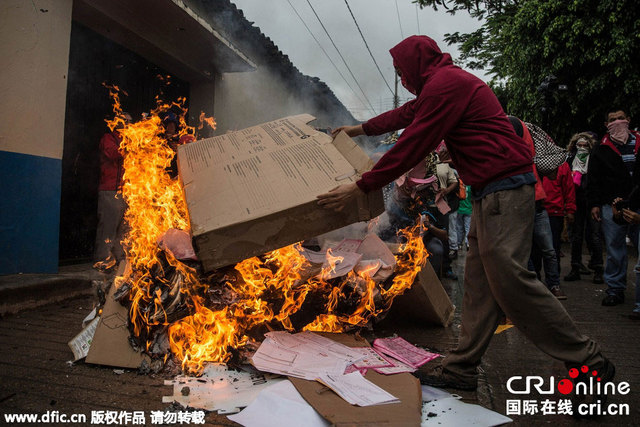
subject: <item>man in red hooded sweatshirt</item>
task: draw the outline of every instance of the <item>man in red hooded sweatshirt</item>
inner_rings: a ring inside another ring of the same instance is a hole
[[[492,90],[478,78],[454,65],[449,54],[442,53],[435,42],[427,36],[411,36],[389,50],[403,85],[417,97],[398,108],[379,115],[360,125],[339,127],[334,133],[343,130],[350,136],[375,135],[405,128],[398,141],[357,183],[343,185],[318,197],[320,206],[340,211],[347,201],[359,192],[366,193],[384,186],[416,165],[444,139],[461,179],[472,187],[473,210],[464,277],[464,292],[461,333],[458,346],[444,358],[441,371],[434,375],[420,374],[421,382],[436,386],[471,390],[477,387],[477,368],[503,313],[541,350],[572,367],[584,365],[597,369],[603,382],[612,380],[616,368],[602,354],[597,343],[580,333],[562,305],[527,267],[531,248],[534,214],[534,177],[530,147],[516,134]]]

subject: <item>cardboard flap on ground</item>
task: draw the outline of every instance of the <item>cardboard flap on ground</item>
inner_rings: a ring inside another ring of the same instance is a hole
[[[400,403],[362,407],[352,405],[322,384],[316,381],[310,381],[289,377],[289,379],[307,402],[322,416],[334,425],[339,426],[356,425],[360,426],[371,425],[408,426],[419,426],[421,422],[422,394],[419,380],[409,373],[386,375],[379,374],[370,369],[364,377],[399,399]],[[358,347],[369,346],[367,341],[348,334],[321,334],[350,347]]]
[[[374,163],[343,131],[335,139],[307,125],[314,117],[306,114],[288,117],[234,132],[180,146],[178,150],[178,168],[185,195],[196,253],[207,271],[234,263],[356,222],[369,220],[384,211],[382,191],[375,191],[354,199],[341,213],[318,207],[316,197],[340,185],[357,181],[362,173],[370,169]]]
[[[113,298],[116,290],[115,282],[111,287],[106,299],[98,326],[97,327],[85,361],[88,363],[127,368],[139,368],[146,356],[134,350],[129,343],[129,337],[130,333],[127,324],[129,315],[127,308],[122,305]],[[120,267],[115,275],[122,276],[124,272],[124,267],[125,263],[121,263]]]
[[[430,263],[428,261],[417,276],[412,286],[401,295],[397,296],[392,303],[391,311],[420,322],[426,322],[444,326],[448,326],[452,320],[455,309]]]

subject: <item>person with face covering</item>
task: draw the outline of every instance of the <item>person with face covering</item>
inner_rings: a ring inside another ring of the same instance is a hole
[[[596,140],[590,132],[582,132],[572,135],[568,146],[569,156],[567,162],[571,169],[576,198],[576,209],[574,222],[568,225],[571,244],[571,271],[563,280],[568,281],[581,280],[581,274],[590,274],[590,270],[594,271],[593,284],[603,284],[603,264],[602,245],[600,235],[600,225],[591,216],[587,203],[586,194],[588,183],[588,167],[590,154],[596,144]],[[582,263],[582,253],[583,239],[586,243],[590,256],[588,269]]]
[[[377,116],[360,125],[338,127],[334,132],[344,131],[350,136],[383,134],[394,130],[405,129],[395,146],[355,183],[342,185],[317,197],[321,206],[339,211],[343,209],[346,202],[360,192],[364,193],[381,188],[413,167],[444,140],[461,179],[472,187],[473,209],[464,276],[464,291],[461,332],[458,346],[443,359],[442,366],[432,375],[418,371],[421,382],[434,386],[471,390],[477,387],[478,367],[503,313],[541,350],[572,367],[587,365],[598,370],[604,383],[614,377],[615,367],[602,354],[598,344],[580,333],[563,306],[527,267],[531,246],[534,212],[534,178],[531,152],[527,143],[517,136],[495,95],[484,82],[453,64],[451,56],[441,52],[435,41],[426,36],[411,36],[389,50],[403,86],[417,97],[398,108]]]
[[[626,222],[619,223],[615,220],[612,205],[614,200],[618,198],[628,201],[634,188],[638,189],[638,183],[633,183],[640,178],[640,164],[637,160],[638,145],[640,134],[629,129],[630,119],[623,110],[615,108],[607,113],[605,122],[608,132],[603,138],[601,144],[594,149],[589,157],[587,197],[592,217],[595,221],[601,222],[607,256],[603,275],[604,281],[608,287],[601,305],[612,306],[624,303],[628,263],[626,241],[628,226]],[[633,211],[639,206],[631,206]]]

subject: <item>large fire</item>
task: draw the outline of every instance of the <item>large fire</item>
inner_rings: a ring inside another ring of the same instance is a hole
[[[199,271],[197,266],[179,261],[168,251],[160,249],[158,240],[168,229],[189,230],[188,217],[180,183],[167,172],[175,153],[163,136],[161,116],[168,111],[180,111],[180,132],[182,136],[196,131],[185,123],[185,98],[171,104],[157,103],[157,107],[146,118],[131,124],[125,124],[120,104],[118,87],[107,86],[114,103],[115,119],[107,123],[113,129],[120,126],[123,139],[121,150],[124,156],[123,194],[128,206],[125,217],[130,229],[124,241],[129,268],[117,282],[121,284],[118,299],[129,307],[131,330],[145,351],[152,353],[159,334],[166,334],[170,350],[185,370],[194,373],[201,372],[206,362],[227,362],[233,349],[239,349],[268,329],[306,330],[338,332],[366,325],[372,318],[387,310],[395,297],[409,288],[427,258],[418,227],[405,232],[405,243],[396,257],[397,263],[393,276],[383,283],[375,283],[366,269],[335,279],[328,279],[330,271],[309,274],[309,264],[298,245],[293,245],[242,261],[233,268],[207,275]],[[215,129],[215,121],[201,114],[200,121]],[[337,257],[329,255],[329,259],[336,258],[325,270],[332,270]],[[224,304],[212,303],[212,295],[217,296]]]

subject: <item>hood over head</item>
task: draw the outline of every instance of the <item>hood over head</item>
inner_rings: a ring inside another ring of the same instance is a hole
[[[418,35],[408,37],[390,50],[394,65],[401,72],[403,79],[411,89],[415,90],[417,96],[426,82],[433,73],[439,68],[444,66],[453,65],[453,63],[450,55],[441,51],[435,41],[427,36]]]

